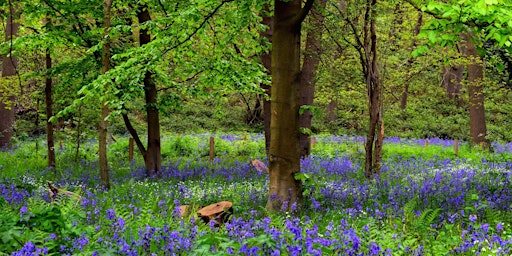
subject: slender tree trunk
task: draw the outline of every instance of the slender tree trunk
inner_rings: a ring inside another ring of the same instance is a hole
[[[484,74],[482,61],[472,40],[473,34],[465,34],[466,48],[466,55],[469,59],[468,70],[468,88],[469,96],[470,130],[471,142],[475,145],[480,145],[485,148],[489,148],[489,142],[486,137],[487,135],[484,104],[483,84]]]
[[[14,97],[9,95],[4,95],[0,92],[0,150],[10,147],[10,141],[13,134],[13,127],[15,119],[14,106]],[[9,14],[7,18],[7,23],[5,29],[5,42],[10,42],[12,45],[12,41],[17,34],[20,24],[15,20],[18,18],[18,14],[10,0],[9,1]],[[2,77],[6,77],[13,76],[17,74],[16,70],[18,61],[17,57],[12,54],[12,46],[9,52],[9,56],[4,56],[2,64]]]
[[[264,97],[263,100],[263,120],[264,124],[265,146],[267,156],[269,155],[270,143],[270,133],[271,111],[271,107],[270,100]],[[265,38],[272,44],[272,35],[273,17],[271,16],[270,5],[266,4],[264,12],[262,16],[262,24],[268,27],[265,31],[261,33],[261,36]],[[271,74],[271,66],[272,48],[266,53],[262,53],[260,56],[260,61],[267,71],[268,74]],[[271,93],[270,86],[266,84],[262,83],[261,86],[270,99]]]
[[[400,107],[402,110],[406,109],[407,105],[408,98],[409,92],[410,82],[412,78],[411,71],[412,64],[413,64],[415,59],[410,57],[407,63],[407,67],[404,91],[403,92],[401,96],[401,101]],[[418,35],[421,29],[421,27],[423,23],[423,18],[422,13],[423,12],[419,11],[417,21],[414,30],[412,42],[410,51],[413,52],[417,45],[417,41],[416,38]]]
[[[266,207],[269,211],[293,211],[295,207],[300,208],[302,201],[302,184],[300,180],[295,179],[295,175],[300,172],[299,125],[299,101],[298,96],[300,85],[300,37],[301,23],[310,9],[313,1],[308,0],[302,9],[300,0],[283,1],[275,0],[272,46],[272,61],[271,114],[271,135],[269,161],[270,179],[269,196]]]
[[[443,66],[443,84],[446,90],[447,95],[449,99],[458,99],[462,85],[461,87],[461,80],[462,82],[464,68],[463,65],[455,65],[453,66]]]
[[[82,105],[81,103],[78,107],[78,116],[77,125],[76,132],[77,130],[76,139],[76,144],[74,161],[76,165],[78,163],[79,155],[81,145],[81,141],[82,123]]]
[[[366,8],[364,38],[365,51],[366,57],[366,81],[369,100],[368,104],[370,117],[369,122],[369,128],[365,145],[365,174],[367,178],[371,178],[376,174],[380,173],[381,160],[382,154],[382,146],[384,135],[384,128],[382,118],[382,91],[378,65],[377,48],[376,21],[376,0],[368,0]]]
[[[109,114],[109,109],[105,98],[101,103],[102,107],[101,116],[98,130],[99,134],[99,140],[98,138],[99,148],[99,156],[100,176],[104,189],[110,189],[109,174],[109,170],[107,154],[107,123],[106,119]],[[104,35],[105,41],[103,45],[102,54],[102,74],[104,74],[109,70],[110,66],[110,41],[108,36],[110,32],[111,22],[111,12],[112,0],[106,0],[104,10]]]
[[[47,71],[45,81],[45,93],[46,115],[46,121],[47,143],[48,167],[51,168],[55,168],[56,163],[56,159],[54,145],[54,131],[53,123],[49,121],[53,114],[53,110],[52,87],[52,76],[49,71],[52,67],[52,60],[49,47],[47,48],[45,57],[46,61],[46,67]]]
[[[312,7],[312,15],[310,17],[312,28],[307,32],[305,50],[300,80],[300,106],[309,105],[309,106],[313,104],[314,94],[316,82],[316,74],[319,61],[320,63],[321,47],[321,39],[323,32],[324,17],[320,11],[325,7],[327,0],[319,0],[316,6]],[[301,157],[306,157],[311,153],[310,134],[308,133],[301,132],[299,140],[300,142],[300,153]],[[312,111],[306,110],[299,117],[299,123],[300,127],[310,130],[311,128],[311,123],[313,116]]]
[[[157,90],[155,82],[153,80],[151,71],[147,71],[144,80],[144,89],[145,95],[148,130],[148,137],[146,153],[144,158],[148,176],[156,175],[160,175],[161,165],[161,151],[160,138],[159,115],[157,104]],[[140,25],[151,20],[150,14],[147,6],[140,6],[137,12],[137,17]],[[147,29],[141,29],[139,33],[139,40],[141,46],[150,42],[151,38]]]
[[[327,117],[328,121],[331,122],[335,121],[338,119],[338,115],[337,111],[338,105],[337,101],[335,99],[331,99],[329,103],[326,107]]]

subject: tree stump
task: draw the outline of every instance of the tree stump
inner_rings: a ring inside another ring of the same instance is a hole
[[[202,220],[207,224],[211,222],[211,221],[215,222],[214,226],[219,227],[223,223],[227,221],[233,212],[232,206],[232,202],[226,201],[220,201],[222,202],[215,203],[202,208],[196,212]]]

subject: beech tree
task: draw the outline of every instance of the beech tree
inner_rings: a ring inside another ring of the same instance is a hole
[[[272,37],[272,68],[270,141],[269,162],[270,183],[269,196],[266,206],[267,210],[274,211],[284,210],[288,211],[300,206],[302,202],[302,184],[300,179],[296,179],[296,174],[300,173],[299,122],[299,99],[300,77],[300,46],[301,24],[306,17],[313,5],[314,0],[308,0],[303,7],[300,0],[283,1],[275,0]]]

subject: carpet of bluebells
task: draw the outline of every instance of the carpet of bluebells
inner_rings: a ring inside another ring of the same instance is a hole
[[[268,213],[264,208],[268,193],[268,175],[257,171],[251,164],[251,157],[218,157],[211,163],[204,157],[191,157],[174,158],[166,162],[161,178],[146,178],[143,168],[134,162],[129,164],[129,170],[122,175],[115,175],[116,170],[112,170],[113,182],[111,191],[104,191],[98,185],[96,165],[82,160],[80,168],[63,170],[53,181],[56,185],[81,195],[81,199],[63,196],[51,203],[45,180],[52,176],[53,170],[26,171],[18,177],[4,177],[0,179],[0,254],[13,255],[512,255],[512,162],[507,156],[512,153],[512,144],[493,144],[493,159],[456,157],[449,153],[454,141],[429,139],[429,147],[436,148],[438,153],[427,156],[417,155],[386,155],[380,176],[373,180],[365,180],[362,168],[362,138],[329,136],[319,138],[317,148],[339,148],[326,154],[315,148],[311,157],[302,160],[305,203],[300,212]],[[183,219],[179,213],[179,205],[205,205],[229,199],[234,205],[234,212],[229,221],[220,226],[205,224],[191,216]],[[426,151],[424,140],[406,140],[390,137],[385,144],[399,148],[407,145]],[[246,143],[242,136],[226,135],[219,138],[230,144]],[[262,136],[252,136],[251,140],[263,145]]]

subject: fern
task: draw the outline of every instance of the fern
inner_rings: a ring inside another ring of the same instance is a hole
[[[417,202],[418,198],[416,197],[410,200],[405,204],[403,208],[404,214],[406,217],[415,215],[414,214],[414,209],[416,208],[417,204]]]

